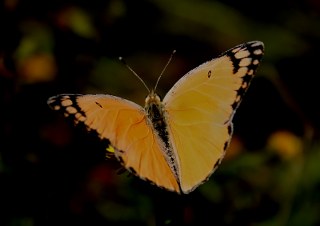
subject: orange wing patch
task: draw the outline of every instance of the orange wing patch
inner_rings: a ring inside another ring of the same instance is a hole
[[[163,152],[163,144],[151,127],[142,107],[132,102],[110,95],[59,95],[49,99],[48,104],[55,110],[62,110],[66,116],[73,116],[76,123],[83,123],[87,126],[88,130],[94,130],[99,134],[100,138],[109,140],[117,157],[126,169],[134,173],[138,176],[159,186],[179,193],[180,189],[176,179],[165,159]]]

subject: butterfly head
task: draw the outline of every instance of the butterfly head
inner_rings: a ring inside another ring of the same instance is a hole
[[[148,106],[153,105],[161,105],[161,100],[160,96],[156,93],[155,92],[154,90],[151,90],[147,97],[146,96],[145,103],[145,109],[149,108],[148,107]]]
[[[162,112],[162,105],[160,96],[152,90],[151,90],[148,96],[146,97],[145,102],[145,109],[147,113],[148,116],[152,119],[157,119],[162,118],[163,113]]]

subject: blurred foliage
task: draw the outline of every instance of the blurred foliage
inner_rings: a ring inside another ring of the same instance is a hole
[[[319,163],[320,159],[319,122],[320,109],[317,105],[319,45],[320,31],[320,2],[312,0],[263,1],[257,2],[250,1],[176,0],[141,0],[73,1],[3,0],[0,9],[0,63],[1,119],[0,130],[2,136],[0,150],[0,225],[9,226],[91,225],[126,225],[134,223],[141,225],[255,225],[263,226],[282,225],[320,225],[320,178]],[[265,56],[256,76],[234,119],[235,133],[225,159],[210,180],[188,195],[176,195],[158,188],[126,173],[118,175],[119,163],[105,158],[105,148],[96,137],[76,128],[62,117],[51,111],[46,104],[47,98],[58,93],[107,93],[120,96],[143,104],[147,91],[117,58],[122,55],[129,64],[144,80],[148,85],[152,87],[174,48],[177,52],[159,84],[158,92],[163,96],[178,79],[189,70],[236,45],[251,40],[262,40],[265,44]]]

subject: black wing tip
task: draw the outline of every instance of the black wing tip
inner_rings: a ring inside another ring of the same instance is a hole
[[[262,41],[256,40],[252,40],[254,41],[249,41],[245,43],[244,44],[256,46],[260,46],[264,47],[264,43]]]
[[[235,50],[237,52],[241,50],[247,49],[250,53],[252,53],[256,50],[261,50],[261,54],[259,54],[256,56],[258,59],[262,57],[264,54],[264,44],[262,41],[254,40],[256,41],[251,41],[245,42],[241,44],[239,44],[232,48],[222,53],[218,56],[218,58],[223,56],[225,55],[229,56],[234,55]]]
[[[59,110],[61,109],[56,106],[62,107],[61,102],[64,100],[70,99],[74,104],[74,100],[79,96],[82,96],[82,94],[57,94],[59,95],[52,96],[47,99],[47,104],[51,109],[55,110]]]
[[[57,96],[53,96],[49,97],[47,101],[47,105],[53,110],[60,110],[61,105],[60,101],[61,103],[61,95],[55,95]]]
[[[264,48],[265,46],[263,42],[258,40],[253,40],[255,41],[249,41],[239,45],[233,48],[233,49],[239,47],[249,48],[260,49],[264,51]]]
[[[254,41],[249,41],[238,45],[232,48],[227,51],[228,53],[231,52],[236,49],[249,49],[247,50],[252,51],[256,49],[260,49],[262,52],[263,54],[264,52],[264,48],[265,46],[263,42],[261,41],[256,40]]]
[[[51,109],[58,112],[63,114],[65,118],[72,122],[78,127],[83,130],[86,130],[88,133],[100,138],[107,148],[108,149],[111,144],[109,139],[102,137],[96,129],[91,128],[85,123],[86,117],[87,117],[85,112],[81,109],[77,102],[77,98],[84,95],[82,94],[57,94],[59,95],[49,97],[47,101],[47,103]],[[107,157],[111,157],[113,153],[107,150]]]

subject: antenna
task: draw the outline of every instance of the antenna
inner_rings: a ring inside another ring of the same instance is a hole
[[[142,83],[148,91],[150,94],[150,90],[141,77],[130,67],[122,57],[119,57],[119,60],[134,74]],[[160,80],[160,79],[168,66],[172,59],[174,54],[176,53],[176,50],[173,50],[169,59],[159,76],[156,83],[154,88],[153,91],[155,91]]]
[[[119,60],[133,73],[142,83],[148,91],[150,94],[150,90],[141,77],[130,67],[122,57],[119,57]]]
[[[172,52],[170,57],[167,63],[160,74],[155,85],[154,90],[155,91],[157,87],[161,77],[162,77],[163,74],[167,67],[171,61],[173,57],[173,56],[176,52],[176,50],[172,50],[174,51]]]

